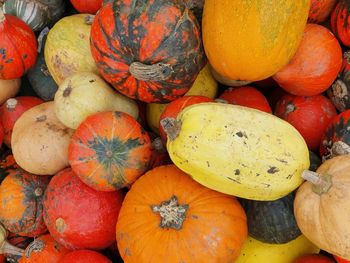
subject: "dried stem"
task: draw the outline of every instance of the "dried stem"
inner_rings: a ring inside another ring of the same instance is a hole
[[[160,124],[164,130],[170,140],[174,140],[179,135],[181,128],[181,122],[177,120],[174,118],[165,118],[160,121]]]
[[[313,184],[313,191],[318,194],[321,195],[328,192],[332,186],[332,180],[331,176],[327,174],[323,175],[313,171],[305,170],[302,174],[302,178]]]
[[[131,75],[135,77],[136,79],[146,81],[160,81],[165,80],[169,78],[173,72],[173,71],[172,67],[168,64],[159,63],[151,65],[147,65],[139,62],[133,62],[129,67],[129,71]]]

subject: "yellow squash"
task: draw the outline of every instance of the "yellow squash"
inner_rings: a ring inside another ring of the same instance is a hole
[[[310,2],[309,0],[206,0],[204,6],[202,25],[204,48],[210,63],[218,74],[223,78],[241,81],[255,81],[264,79],[270,77],[287,64],[296,51],[302,36],[307,20]]]
[[[319,253],[320,249],[310,242],[305,236],[301,235],[296,239],[284,244],[269,244],[261,242],[249,236],[242,249],[239,257],[234,263],[293,263],[295,259],[302,255],[306,254]]]
[[[244,198],[256,200],[275,200],[286,195],[298,187],[303,181],[301,175],[304,170],[309,168],[309,153],[305,141],[295,128],[283,120],[270,114],[250,108],[235,105],[216,103],[202,103],[185,108],[178,116],[177,120],[171,119],[165,119],[162,125],[168,135],[167,149],[173,162],[181,169],[193,177],[196,181],[209,188],[225,193]]]

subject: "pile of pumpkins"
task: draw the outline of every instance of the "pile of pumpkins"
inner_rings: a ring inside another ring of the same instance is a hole
[[[0,2],[0,157],[0,262],[38,263],[111,262],[166,262],[311,263],[350,262],[350,74],[350,2],[346,0],[250,0],[160,0],[156,1],[138,0],[8,0]]]

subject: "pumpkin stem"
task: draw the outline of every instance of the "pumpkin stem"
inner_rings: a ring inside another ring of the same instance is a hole
[[[181,128],[181,122],[177,120],[174,118],[165,118],[160,121],[160,124],[169,138],[171,140],[172,140],[176,139],[180,132]]]
[[[92,24],[94,20],[95,15],[87,15],[87,17],[86,15],[84,19],[85,23],[85,24],[89,25],[93,25]]]
[[[11,98],[7,100],[6,103],[6,107],[9,111],[13,111],[16,107],[18,103],[17,99],[13,98]]]
[[[139,80],[148,81],[152,80],[153,81],[160,81],[168,79],[173,72],[173,68],[169,64],[159,63],[151,65],[147,65],[139,62],[133,62],[129,67],[129,71],[132,76]]]
[[[319,174],[319,173],[307,170],[305,170],[302,174],[302,178],[313,184],[313,186],[312,190],[317,194],[322,195],[322,194],[327,193],[332,186],[332,179],[330,175],[326,174]]]
[[[4,11],[3,10],[3,6],[5,1],[2,1],[0,0],[0,23],[2,23],[5,19]]]
[[[165,152],[164,144],[163,143],[160,137],[158,137],[154,139],[151,144],[154,150],[155,150],[160,153]]]
[[[288,103],[286,107],[285,113],[284,114],[285,116],[292,112],[296,110],[295,104],[294,106],[292,103]]]
[[[30,258],[31,254],[34,252],[38,252],[42,251],[45,245],[44,241],[43,241],[39,239],[35,239],[34,241],[29,244],[25,252],[25,256],[26,258]]]
[[[189,207],[187,204],[183,205],[179,205],[176,195],[172,196],[170,200],[162,202],[160,205],[152,205],[151,208],[154,213],[159,213],[161,217],[161,221],[160,226],[162,228],[172,228],[178,230],[180,230],[186,217],[186,213]]]
[[[219,103],[228,104],[228,101],[224,99],[218,98],[214,100],[216,101],[215,102]]]

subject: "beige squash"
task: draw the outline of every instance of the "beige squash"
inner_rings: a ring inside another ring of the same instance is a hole
[[[12,149],[15,160],[20,167],[31,173],[39,175],[52,175],[64,168],[68,166],[68,146],[74,131],[64,126],[57,118],[54,112],[54,102],[46,102],[30,109],[23,114],[16,122],[13,130],[11,143],[12,145]]]
[[[19,77],[18,79],[6,80],[4,80],[0,79],[0,105],[2,104],[8,99],[15,96],[18,92],[20,88],[21,83],[21,79]]]
[[[72,75],[64,80],[56,93],[54,98],[56,115],[61,122],[69,128],[76,129],[83,120],[87,117],[98,112],[109,111],[120,111],[128,114],[137,119],[138,117],[138,107],[135,101],[111,89],[107,83],[100,77],[94,73],[86,72],[80,72]]]

